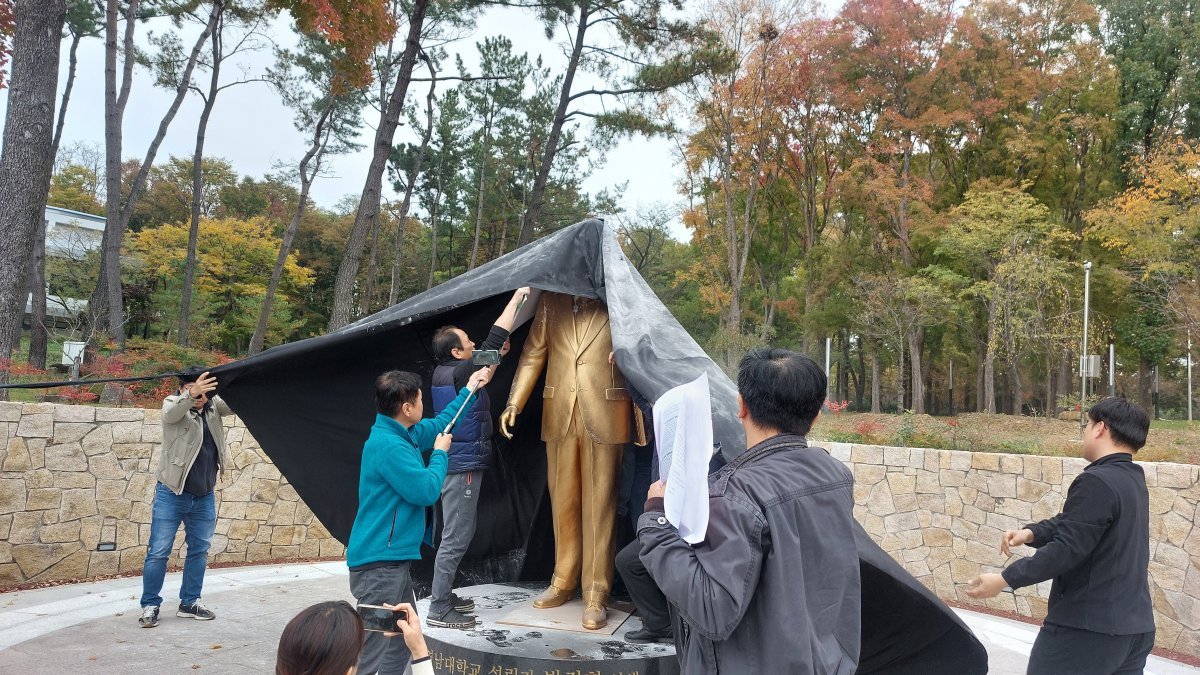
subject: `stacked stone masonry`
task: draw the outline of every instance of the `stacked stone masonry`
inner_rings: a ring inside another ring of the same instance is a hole
[[[161,446],[161,413],[157,410],[0,402],[0,588],[30,582],[86,578],[141,570],[149,537],[156,469]],[[343,556],[343,546],[333,538],[274,466],[236,416],[224,419],[231,467],[218,480],[216,530],[210,551],[210,562],[246,562]],[[169,565],[182,565],[183,532],[181,527]],[[100,543],[115,544],[115,551],[99,551]]]
[[[852,468],[855,479],[855,517],[882,548],[940,597],[966,605],[979,605],[1040,619],[1046,614],[1051,582],[1000,595],[981,604],[964,593],[967,581],[982,572],[998,572],[1019,555],[1031,555],[1034,551],[1023,546],[1008,560],[998,551],[1002,533],[1058,514],[1072,481],[1088,465],[1083,459],[826,443],[831,454]],[[1200,467],[1173,463],[1141,463],[1147,479],[1150,508],[1150,546],[1149,585],[1155,612],[1158,646],[1200,657],[1200,529],[1194,526],[1200,495]]]
[[[155,469],[161,447],[160,411],[154,410],[0,402],[0,588],[28,582],[73,579],[140,571],[149,535]],[[831,454],[851,467],[855,478],[855,517],[882,547],[939,597],[965,604],[980,604],[964,595],[966,581],[983,571],[999,571],[1009,562],[998,552],[1001,532],[1057,514],[1072,480],[1087,464],[1079,459],[826,443]],[[342,556],[345,552],[272,464],[238,418],[225,418],[232,467],[219,483],[217,527],[209,559],[218,563]],[[1149,583],[1156,615],[1158,645],[1200,658],[1200,528],[1194,527],[1200,496],[1200,466],[1143,462],[1150,494],[1151,526]],[[1036,618],[1046,615],[1049,582],[987,601],[986,606]],[[171,565],[182,565],[182,531],[176,539]],[[115,542],[116,551],[97,551],[100,542]]]

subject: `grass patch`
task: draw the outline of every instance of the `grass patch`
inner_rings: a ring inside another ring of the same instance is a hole
[[[925,415],[852,413],[823,413],[810,436],[816,441],[843,442],[966,451],[1073,457],[1082,456],[1078,422],[1046,418],[970,413],[951,418]],[[1154,421],[1146,445],[1137,455],[1138,461],[1156,461],[1200,464],[1200,422],[1172,421]]]

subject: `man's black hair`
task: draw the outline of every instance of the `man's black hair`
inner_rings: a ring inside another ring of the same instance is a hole
[[[192,364],[181,371],[178,375],[180,388],[192,383],[196,382],[199,378],[207,369],[203,366]]]
[[[737,382],[739,391],[753,421],[759,426],[785,433],[806,435],[825,402],[827,383],[827,376],[811,358],[785,349],[760,347],[749,351],[740,362]]]
[[[1142,408],[1121,397],[1108,397],[1098,402],[1088,410],[1088,416],[1093,423],[1104,423],[1116,444],[1129,448],[1135,453],[1145,445],[1150,425],[1149,416]]]
[[[432,345],[435,359],[440,362],[455,358],[451,352],[455,349],[463,349],[463,344],[455,326],[449,325],[440,328],[435,332]]]
[[[382,374],[377,378],[375,396],[378,412],[389,417],[395,417],[404,403],[415,403],[421,389],[421,378],[415,374],[407,371],[392,370]]]

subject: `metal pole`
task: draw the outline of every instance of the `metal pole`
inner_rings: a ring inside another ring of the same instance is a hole
[[[1159,390],[1160,386],[1159,368],[1156,364],[1154,372],[1154,389],[1153,396],[1154,418],[1157,419],[1161,419]]]
[[[1189,329],[1187,340],[1187,418],[1189,422],[1193,421],[1193,400],[1192,377],[1192,343]]]
[[[948,380],[949,384],[948,389],[948,411],[950,416],[954,416],[955,413],[954,408],[954,391],[953,368],[953,361],[950,359],[949,366],[949,375]]]
[[[1115,397],[1115,345],[1110,342],[1109,349],[1109,376],[1108,397]]]
[[[826,337],[825,364],[825,372],[827,376],[827,400],[829,397],[829,386],[831,379],[831,337]]]
[[[1085,261],[1084,265],[1085,277],[1082,346],[1080,366],[1081,388],[1080,411],[1080,420],[1081,438],[1086,424],[1085,401],[1087,395],[1087,375],[1084,365],[1084,361],[1087,357],[1088,351],[1088,332],[1090,289],[1090,271],[1092,265],[1090,261]]]

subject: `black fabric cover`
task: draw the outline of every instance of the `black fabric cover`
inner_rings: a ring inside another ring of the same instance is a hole
[[[616,362],[633,386],[650,400],[707,372],[713,397],[714,440],[729,461],[745,449],[744,435],[736,416],[736,387],[662,304],[622,252],[614,231],[599,220],[587,220],[530,244],[448,282],[327,335],[276,347],[257,355],[212,369],[220,383],[219,394],[238,414],[269,457],[329,531],[345,544],[357,510],[357,489],[362,446],[374,419],[373,380],[382,372],[396,368],[418,373],[427,384],[436,364],[430,347],[434,331],[447,324],[459,326],[473,337],[483,338],[515,289],[521,287],[598,298],[608,305]],[[553,539],[545,480],[544,444],[540,440],[541,399],[535,392],[519,419],[513,441],[495,435],[495,459],[481,486],[477,532],[460,570],[470,582],[548,580],[553,566]],[[889,557],[859,528],[855,535],[864,571],[863,665],[884,672],[986,672],[986,652],[963,623],[950,610]],[[490,384],[495,420],[500,418],[529,323],[513,330],[512,351]],[[955,649],[952,670],[920,660],[921,652],[948,641]],[[428,388],[424,394],[426,416],[432,413]],[[894,669],[915,658],[914,669]],[[414,572],[418,579],[427,568],[418,565]]]

